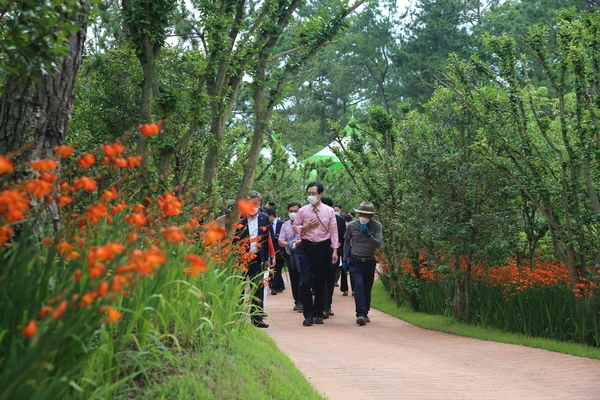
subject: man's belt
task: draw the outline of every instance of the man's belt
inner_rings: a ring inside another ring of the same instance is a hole
[[[308,244],[315,245],[331,244],[331,240],[329,239],[323,241],[317,242],[310,241],[305,239],[301,239],[301,241]]]
[[[362,257],[354,255],[351,255],[351,257],[358,260],[362,262],[365,262],[370,261],[374,259],[374,256]]]

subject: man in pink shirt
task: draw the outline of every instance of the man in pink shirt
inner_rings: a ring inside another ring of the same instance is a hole
[[[315,324],[323,324],[323,317],[325,297],[326,274],[330,267],[338,262],[337,250],[339,246],[338,234],[335,214],[332,208],[323,204],[321,200],[324,190],[322,183],[318,182],[312,182],[307,185],[307,198],[310,204],[301,207],[293,223],[293,230],[300,235],[301,241],[298,251],[301,278],[300,283],[300,288],[303,305],[304,326],[311,326]],[[314,301],[311,292],[311,285],[313,281],[315,294]]]

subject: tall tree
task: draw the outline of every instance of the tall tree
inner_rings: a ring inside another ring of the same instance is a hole
[[[7,58],[3,59],[0,70],[5,73],[0,100],[0,154],[13,154],[18,163],[40,157],[57,146],[65,143],[67,131],[67,124],[72,113],[76,76],[81,62],[87,24],[89,20],[90,6],[87,0],[54,2],[49,5],[45,2],[33,2],[39,3],[37,7],[29,2],[4,2],[1,24],[4,39],[3,46],[8,46]],[[28,67],[24,79],[10,72],[24,66]],[[22,30],[36,29],[38,34],[24,34]],[[11,40],[16,45],[10,46]]]
[[[274,107],[281,102],[281,98],[290,77],[295,72],[308,60],[315,56],[318,51],[336,37],[345,24],[345,18],[367,0],[359,0],[350,6],[346,6],[343,2],[334,8],[326,7],[320,9],[320,13],[312,20],[300,20],[298,25],[294,26],[297,39],[297,47],[290,50],[289,55],[283,67],[274,66],[269,68],[268,62],[276,45],[284,30],[291,20],[294,9],[299,5],[300,1],[292,1],[288,8],[280,9],[278,17],[273,29],[279,31],[279,35],[273,33],[270,40],[259,50],[257,62],[254,71],[253,94],[254,110],[254,128],[251,147],[238,192],[238,198],[244,197],[248,194],[253,183],[254,175],[262,146],[264,134],[267,126],[267,122],[271,117]],[[272,57],[275,65],[281,65],[280,57],[289,52],[284,52]]]
[[[403,89],[403,99],[411,101],[416,104],[424,103],[434,91],[437,80],[441,78],[449,54],[454,53],[467,58],[473,47],[473,41],[468,28],[473,16],[468,11],[472,5],[467,2],[456,0],[418,0],[415,5],[414,11],[411,12],[409,21],[404,27],[399,52],[394,55],[393,59],[401,71],[401,85]]]

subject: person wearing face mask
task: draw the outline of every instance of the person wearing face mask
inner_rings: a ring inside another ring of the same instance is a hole
[[[282,270],[285,263],[284,252],[279,243],[279,238],[281,229],[284,222],[277,218],[277,215],[275,209],[271,207],[267,207],[264,211],[269,217],[270,226],[269,226],[271,237],[276,255],[273,278],[270,285],[271,291],[271,295],[277,295],[285,290],[285,284],[282,277]]]
[[[326,293],[323,317],[325,319],[335,315],[331,307],[332,305],[333,295],[336,283],[339,278],[340,265],[339,261],[342,261],[343,249],[343,242],[346,229],[345,219],[335,211],[336,207],[331,199],[322,196],[321,202],[333,208],[335,213],[338,235],[338,240],[340,244],[338,251],[340,255],[339,260],[336,264],[332,264],[326,276]]]
[[[275,251],[270,236],[270,229],[268,229],[270,224],[268,215],[259,211],[262,195],[258,192],[251,189],[249,200],[255,204],[254,210],[250,212],[248,216],[240,219],[240,227],[236,232],[237,240],[247,242],[248,252],[256,254],[256,257],[249,263],[246,277],[250,280],[255,283],[257,288],[252,301],[251,310],[251,318],[252,324],[260,328],[269,328],[268,324],[264,322],[263,317],[264,312],[263,305],[264,299],[263,272],[268,268],[275,265]]]
[[[297,252],[297,248],[300,244],[300,234],[293,232],[293,225],[292,225],[301,206],[298,202],[291,202],[287,207],[289,220],[282,224],[279,236],[279,243],[281,247],[285,248],[285,253],[286,263],[288,267],[290,282],[294,304],[293,311],[303,312],[303,307],[302,298],[300,292],[300,281],[299,262]]]
[[[323,314],[325,310],[326,284],[326,275],[332,264],[338,263],[338,254],[339,242],[335,214],[332,208],[320,202],[324,191],[323,183],[318,182],[312,182],[307,185],[307,198],[310,204],[301,207],[293,223],[294,232],[300,234],[301,240],[298,250],[301,277],[300,288],[303,304],[304,326],[311,326],[315,324],[323,324]],[[311,281],[314,282],[314,301],[311,293]]]
[[[348,225],[345,236],[345,246],[343,267],[345,271],[349,271],[354,281],[354,294],[356,317],[356,323],[361,326],[369,322],[368,312],[370,311],[371,295],[376,265],[375,254],[376,250],[381,246],[382,236],[382,225],[377,221],[372,220],[375,210],[374,205],[370,202],[363,201],[358,209],[354,209],[358,214],[359,218]]]

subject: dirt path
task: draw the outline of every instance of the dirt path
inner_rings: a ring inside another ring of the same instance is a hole
[[[353,296],[343,297],[337,286],[332,306],[335,316],[325,320],[325,325],[302,327],[302,313],[294,312],[290,286],[286,281],[287,290],[275,296],[268,294],[267,305],[269,328],[265,330],[321,394],[331,399],[600,399],[600,360],[593,360],[536,349],[461,337],[422,329],[375,310],[370,311],[371,323],[361,327],[355,323]]]

